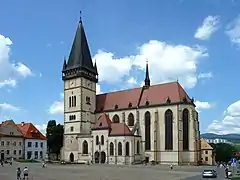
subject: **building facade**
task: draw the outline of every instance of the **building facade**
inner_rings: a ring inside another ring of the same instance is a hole
[[[24,158],[27,159],[41,160],[45,159],[47,151],[47,138],[31,123],[26,123],[22,122],[21,124],[16,124],[23,135],[24,139]]]
[[[61,155],[63,160],[72,162],[91,161],[94,163],[130,164],[142,161],[154,161],[163,164],[193,164],[197,165],[201,160],[200,147],[200,139],[198,114],[195,108],[194,100],[190,98],[180,84],[176,82],[154,85],[150,84],[148,63],[146,67],[145,83],[143,87],[96,95],[96,84],[98,81],[98,74],[96,62],[93,64],[82,21],[80,19],[68,61],[64,60],[62,72],[62,78],[64,82],[64,140]]]
[[[18,159],[23,158],[24,154],[24,139],[22,134],[19,130],[16,124],[11,120],[8,120],[0,124],[0,151],[1,155],[0,159],[4,160],[5,159],[12,159],[10,158]]]
[[[201,156],[202,164],[207,165],[215,165],[215,154],[213,152],[213,148],[211,146],[206,140],[202,139],[201,140]]]

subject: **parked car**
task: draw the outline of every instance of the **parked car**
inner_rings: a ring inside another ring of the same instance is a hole
[[[204,170],[202,174],[202,177],[205,178],[217,178],[217,172],[216,171],[212,169],[207,169],[209,170]]]

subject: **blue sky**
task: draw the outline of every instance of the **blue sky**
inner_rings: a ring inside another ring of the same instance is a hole
[[[104,92],[140,86],[142,83],[146,58],[149,62],[151,79],[154,84],[169,81],[174,81],[178,78],[180,83],[184,86],[189,95],[195,98],[197,106],[200,112],[200,124],[202,132],[211,132],[224,133],[235,132],[240,133],[240,105],[238,81],[239,73],[240,18],[239,14],[240,2],[232,0],[225,1],[217,0],[157,0],[145,1],[141,0],[121,1],[104,0],[100,1],[95,0],[87,1],[75,0],[69,1],[43,0],[38,2],[29,0],[21,1],[8,0],[1,3],[0,18],[0,119],[12,118],[17,122],[30,121],[42,128],[51,119],[55,119],[62,123],[62,101],[63,83],[61,79],[61,69],[64,56],[68,56],[79,19],[79,11],[83,11],[83,21],[93,59],[97,61],[100,77],[99,91]],[[110,75],[114,73],[114,78]]]

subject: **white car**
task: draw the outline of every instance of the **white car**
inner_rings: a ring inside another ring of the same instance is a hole
[[[205,178],[217,178],[217,172],[216,171],[212,169],[207,169],[209,170],[204,170],[202,174],[202,177]]]

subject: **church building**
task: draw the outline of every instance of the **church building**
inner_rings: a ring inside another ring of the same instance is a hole
[[[62,79],[64,82],[64,140],[61,155],[61,159],[67,162],[78,163],[86,162],[116,164],[132,164],[153,161],[160,164],[191,164],[198,165],[201,159],[199,123],[198,118],[198,114],[195,108],[194,99],[189,97],[179,82],[173,82],[155,85],[150,84],[148,63],[146,66],[145,83],[143,87],[112,92],[96,95],[96,83],[98,83],[98,75],[97,64],[92,62],[91,56],[82,20],[80,19],[68,60],[64,60],[62,72]]]

